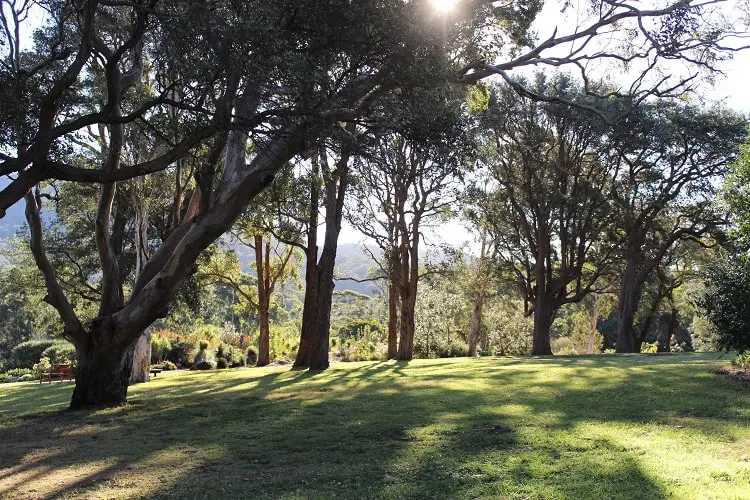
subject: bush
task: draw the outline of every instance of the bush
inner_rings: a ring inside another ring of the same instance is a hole
[[[219,357],[216,362],[216,367],[219,369],[225,369],[229,367],[229,363],[226,358],[220,357]]]
[[[37,363],[43,355],[44,351],[53,345],[62,341],[49,339],[47,340],[32,340],[23,342],[15,346],[11,351],[9,367],[13,368],[24,368],[31,369],[35,363]]]
[[[658,351],[658,342],[651,343],[645,342],[642,345],[641,349],[641,353],[657,353]]]
[[[156,332],[151,335],[151,363],[156,364],[160,363],[166,360],[172,350],[172,343],[167,337]]]
[[[733,365],[739,368],[746,369],[750,369],[750,350],[740,354],[732,361],[732,365]]]
[[[258,356],[257,350],[254,347],[250,346],[252,347],[248,347],[246,355],[246,362],[248,366],[253,366],[257,364]]]
[[[215,368],[216,368],[216,366],[214,362],[210,360],[204,359],[195,363],[192,368],[194,370],[211,370]]]
[[[45,372],[50,370],[52,365],[48,357],[42,357],[33,367],[33,372],[37,377],[41,377],[41,372]]]
[[[13,377],[12,377],[7,373],[0,373],[0,383],[8,383],[12,381]]]
[[[462,357],[468,356],[468,347],[467,343],[456,341],[451,342],[439,343],[435,351],[435,355],[439,358]]]
[[[742,353],[750,350],[750,258],[743,256],[718,262],[709,267],[705,291],[697,303],[707,312],[707,318],[716,326],[718,347],[726,351],[736,350]]]
[[[349,339],[360,340],[362,339],[371,340],[374,334],[378,338],[382,337],[384,329],[382,324],[378,321],[373,319],[366,319],[364,320],[358,319],[350,321],[345,325],[339,329],[338,336],[341,340],[345,340]]]
[[[177,368],[177,367],[173,362],[166,360],[162,362],[154,365],[154,368],[160,369],[164,371],[169,371],[178,369]]]
[[[168,361],[170,361],[181,367],[186,367],[190,366],[193,353],[195,349],[194,343],[186,342],[177,342],[172,345],[172,349],[169,354]]]
[[[208,349],[210,344],[207,340],[201,340],[199,343],[199,347],[201,351],[204,351]]]
[[[48,358],[51,364],[74,364],[76,360],[76,353],[75,346],[68,342],[60,342],[54,344],[43,351],[42,356]]]

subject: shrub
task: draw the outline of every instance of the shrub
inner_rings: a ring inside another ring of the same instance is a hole
[[[746,369],[750,369],[750,350],[740,354],[732,361],[732,365],[733,365],[739,368]]]
[[[0,373],[0,383],[7,383],[11,382],[13,377],[12,377],[7,373]]]
[[[166,360],[158,364],[154,365],[154,368],[157,368],[166,371],[176,370],[178,368],[177,367],[173,362]]]
[[[40,377],[42,372],[50,371],[52,364],[48,357],[42,357],[33,367],[33,371],[36,376]]]
[[[246,355],[246,362],[248,366],[254,366],[257,362],[258,358],[258,354],[256,348],[251,346],[252,347],[248,347]]]
[[[155,364],[161,363],[168,358],[172,349],[172,344],[168,337],[162,335],[156,332],[151,335],[151,362]]]
[[[23,342],[15,346],[11,351],[10,364],[8,365],[12,368],[26,368],[31,369],[36,362],[42,357],[45,350],[60,341],[47,339],[48,340],[32,340]]]
[[[642,345],[641,349],[641,353],[657,353],[658,351],[658,342],[651,343],[645,342]]]
[[[454,341],[452,342],[438,343],[435,353],[438,358],[463,357],[468,356],[468,346],[466,343],[458,341]]]
[[[216,367],[219,369],[225,369],[229,367],[229,363],[226,358],[220,357],[219,357],[216,362]]]
[[[179,366],[185,367],[190,366],[192,357],[194,350],[194,344],[187,342],[177,342],[172,345],[172,349],[169,354],[168,360]]]
[[[60,342],[54,344],[43,351],[42,356],[48,358],[51,364],[74,364],[76,360],[76,353],[75,346],[68,342]]]
[[[25,375],[32,375],[32,371],[31,369],[21,368],[17,368],[9,370],[6,373],[12,377],[17,378],[17,377],[21,377]]]
[[[350,321],[345,325],[339,329],[338,336],[341,340],[353,339],[358,340],[364,339],[371,340],[374,333],[378,338],[381,337],[384,329],[382,325],[379,321],[372,319],[366,319],[364,320],[359,319]]]
[[[201,351],[204,351],[208,349],[210,344],[207,340],[201,340],[199,343],[199,347]]]
[[[717,262],[708,268],[708,278],[703,296],[699,299],[698,304],[707,312],[707,317],[716,327],[718,347],[726,351],[735,350],[741,352],[750,351],[750,258],[744,256]]]
[[[214,362],[210,360],[204,359],[195,363],[192,368],[194,370],[211,370],[215,368],[216,368],[216,366]]]

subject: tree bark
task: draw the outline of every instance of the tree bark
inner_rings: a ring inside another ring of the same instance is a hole
[[[388,349],[387,353],[388,359],[396,359],[398,352],[398,287],[398,283],[391,279],[388,289]]]
[[[348,172],[351,153],[350,145],[345,144],[335,169],[329,171],[326,152],[322,151],[319,158],[325,184],[325,205],[326,209],[324,245],[319,261],[317,257],[317,227],[318,195],[317,188],[313,187],[311,194],[311,208],[308,235],[307,268],[305,300],[303,311],[302,329],[300,345],[294,365],[295,369],[325,370],[329,367],[330,331],[330,320],[334,287],[334,270],[346,191],[349,183]],[[314,164],[313,171],[317,179],[317,172]],[[348,131],[353,132],[353,127],[348,126]]]
[[[270,328],[269,307],[270,303],[268,286],[270,277],[269,267],[270,251],[270,241],[264,250],[263,236],[257,234],[254,238],[255,242],[255,249],[257,280],[258,306],[260,321],[260,329],[257,366],[267,366],[270,362]]]
[[[538,297],[534,309],[534,323],[532,355],[552,355],[550,336],[550,332],[555,313],[555,309],[545,303],[543,299]]]
[[[468,355],[474,358],[477,354],[477,347],[480,338],[481,332],[482,312],[485,296],[484,290],[479,289],[475,295],[474,305],[471,320],[469,338],[469,350]]]
[[[69,408],[75,410],[89,407],[110,406],[126,404],[130,376],[132,369],[134,345],[114,345],[100,342],[107,337],[104,334],[89,333],[88,345],[83,348],[76,347],[78,361],[75,382],[75,387]]]
[[[636,264],[633,259],[628,259],[622,279],[618,305],[619,317],[618,315],[616,350],[617,353],[632,353],[637,352],[636,347],[635,316],[640,303],[643,287],[642,283],[639,283],[636,273],[637,273]]]
[[[667,328],[659,343],[659,352],[671,352],[671,342],[676,336],[678,324],[678,317],[679,311],[675,301],[673,292],[669,290],[667,297],[670,308],[670,315]]]
[[[596,292],[594,295],[594,309],[592,313],[590,330],[586,348],[586,354],[594,354],[594,345],[597,332],[598,321],[600,312],[601,294]]]
[[[132,189],[134,193],[133,198],[133,204],[135,215],[135,222],[136,280],[148,260],[148,209],[145,198],[143,178],[133,181]],[[137,340],[133,352],[133,360],[129,383],[142,383],[150,381],[151,343],[151,334],[148,327]]]

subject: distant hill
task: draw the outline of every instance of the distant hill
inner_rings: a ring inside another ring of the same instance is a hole
[[[369,270],[375,265],[370,256],[364,252],[360,244],[340,244],[337,249],[336,268],[335,272],[336,276],[352,278],[358,280],[367,279]],[[336,290],[351,290],[373,296],[378,292],[374,283],[370,282],[361,283],[351,280],[336,280]],[[246,272],[251,272],[255,256],[253,250],[241,245],[232,245],[240,260]],[[303,261],[301,275],[304,279],[306,265]]]

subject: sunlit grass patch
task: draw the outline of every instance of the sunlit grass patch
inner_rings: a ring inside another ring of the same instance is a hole
[[[290,498],[486,498],[747,498],[750,487],[750,393],[745,385],[709,373],[726,362],[715,355],[674,355],[485,359],[418,360],[411,363],[341,363],[322,373],[294,372],[283,367],[169,374],[132,388],[129,406],[74,414],[64,411],[73,385],[9,384],[0,388],[0,496],[11,498],[69,497]]]

